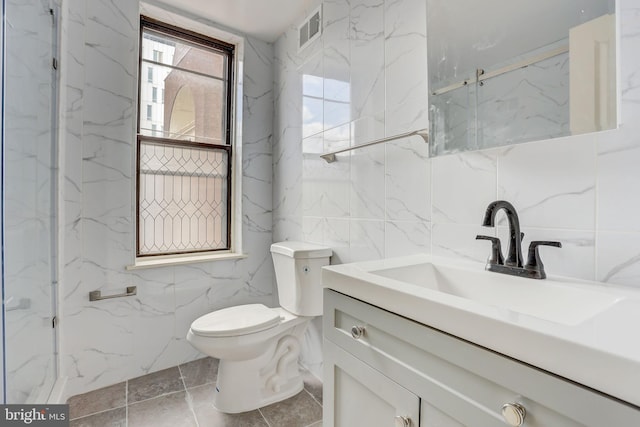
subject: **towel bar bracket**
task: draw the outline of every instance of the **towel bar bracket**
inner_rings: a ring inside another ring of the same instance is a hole
[[[116,294],[104,296],[101,295],[101,291],[97,290],[89,292],[89,301],[95,301],[114,298],[132,296],[137,294],[137,286],[128,286],[125,293]]]
[[[400,139],[412,136],[421,136],[425,143],[428,143],[428,129],[423,129],[421,130],[412,131],[392,136],[387,137],[369,142],[357,145],[340,150],[320,155],[327,163],[331,163],[337,161],[336,154],[337,154],[349,151],[356,149],[378,144]]]

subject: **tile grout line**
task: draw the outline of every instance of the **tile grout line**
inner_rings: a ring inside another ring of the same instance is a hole
[[[128,384],[129,380],[125,380],[125,427],[128,427],[129,422],[128,417],[129,416],[128,412],[129,407],[128,400]]]
[[[182,392],[186,392],[186,390],[176,390],[178,391],[174,391],[160,394],[156,396],[142,400],[133,402],[131,402],[131,405],[135,405],[141,403],[147,402],[151,400],[157,399],[157,398],[169,396],[174,394]],[[129,405],[130,404],[126,405],[129,406]]]
[[[317,420],[308,425],[307,427],[311,427],[318,423],[318,422],[323,421],[323,417],[324,411],[323,405],[316,399],[310,391],[305,388],[304,387],[304,391],[306,391],[312,399],[315,402],[320,406],[321,410],[321,416],[320,420]]]
[[[122,382],[126,383],[125,384],[125,400],[123,405],[122,406],[118,406],[112,407],[102,410],[85,414],[81,416],[73,418],[69,418],[69,421],[73,421],[78,420],[99,414],[100,414],[118,409],[125,408],[125,415],[126,417],[127,405],[127,388],[128,380],[126,380]],[[73,396],[71,397],[75,397],[77,396]],[[98,390],[93,390],[96,391]]]
[[[269,427],[271,427],[271,425],[266,418],[263,413],[262,414],[261,408],[259,408],[257,409],[260,414],[267,425]]]
[[[320,403],[310,391],[305,388],[304,387],[304,391],[307,392],[314,402],[315,401],[322,409],[323,407],[322,403]]]
[[[185,394],[185,398],[195,421],[197,427],[201,426],[200,425],[197,416],[194,409],[193,400],[190,393],[188,391],[185,380],[184,375],[180,366],[180,364],[177,365],[177,366],[184,389]]]
[[[74,419],[69,419],[69,421],[73,421],[78,420],[92,416],[115,410],[117,409],[126,408],[126,402],[125,405],[107,409],[87,414],[80,417],[72,418]]]
[[[181,382],[183,386],[183,390],[178,390],[171,392],[165,393],[135,402],[129,402],[129,380],[124,380],[124,396],[125,398],[124,405],[99,411],[81,416],[73,419],[77,420],[103,413],[124,408],[125,412],[125,418],[123,427],[130,427],[129,419],[130,405],[133,405],[168,396],[178,393],[184,392],[186,402],[192,414],[196,427],[201,427],[195,411],[194,400],[186,385],[186,377],[182,370],[181,364],[177,366]],[[322,410],[323,406],[309,389],[303,386],[303,390]],[[267,427],[272,427],[272,423],[267,419],[261,408],[258,408],[258,412]],[[317,425],[322,422],[322,417],[305,426],[312,427]],[[214,383],[210,382],[205,382],[205,384],[197,385],[190,388],[203,387]]]

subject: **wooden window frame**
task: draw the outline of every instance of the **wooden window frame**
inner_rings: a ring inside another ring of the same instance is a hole
[[[235,46],[231,44],[185,29],[174,26],[145,16],[140,16],[139,64],[138,69],[142,71],[143,57],[142,43],[145,29],[150,29],[156,32],[208,49],[220,51],[227,56],[226,73],[227,77],[226,88],[226,104],[224,134],[225,138],[222,144],[202,143],[170,138],[142,135],[140,126],[141,120],[141,101],[140,101],[143,76],[139,72],[138,87],[138,111],[136,157],[136,259],[151,259],[155,257],[194,255],[200,255],[210,253],[228,252],[232,249],[233,181],[233,117],[235,85],[234,65],[235,51]],[[226,227],[226,247],[217,249],[205,248],[200,250],[180,251],[146,254],[140,254],[140,145],[146,141],[156,144],[178,145],[191,148],[208,149],[214,151],[223,150],[227,152]]]

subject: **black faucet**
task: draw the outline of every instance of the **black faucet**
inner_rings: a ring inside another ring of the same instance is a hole
[[[523,267],[523,260],[521,246],[521,241],[522,237],[520,229],[519,219],[516,211],[512,204],[504,200],[501,200],[490,203],[487,207],[482,225],[488,227],[494,227],[496,214],[500,209],[504,209],[508,220],[510,236],[508,251],[508,255],[503,264],[508,266]]]
[[[507,258],[503,260],[501,249],[500,240],[495,237],[479,235],[475,237],[478,240],[488,240],[492,242],[492,252],[490,257],[487,262],[486,269],[490,271],[530,278],[538,279],[542,279],[546,278],[544,267],[539,255],[538,250],[539,246],[544,245],[558,247],[562,247],[560,242],[550,241],[532,241],[529,247],[527,263],[523,265],[522,246],[522,239],[524,235],[520,230],[519,218],[515,209],[511,203],[501,200],[490,203],[486,210],[482,225],[489,227],[494,227],[496,213],[503,208],[507,216],[509,227],[510,238]]]

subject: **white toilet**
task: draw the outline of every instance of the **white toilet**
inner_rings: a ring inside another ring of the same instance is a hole
[[[270,245],[275,271],[280,307],[269,308],[261,304],[241,305],[218,310],[200,317],[193,322],[187,335],[187,340],[202,353],[220,359],[213,405],[221,412],[234,413],[249,411],[283,400],[302,391],[303,383],[298,367],[298,357],[304,332],[311,318],[322,314],[321,266],[328,265],[332,252],[330,248],[302,242],[287,241]]]

